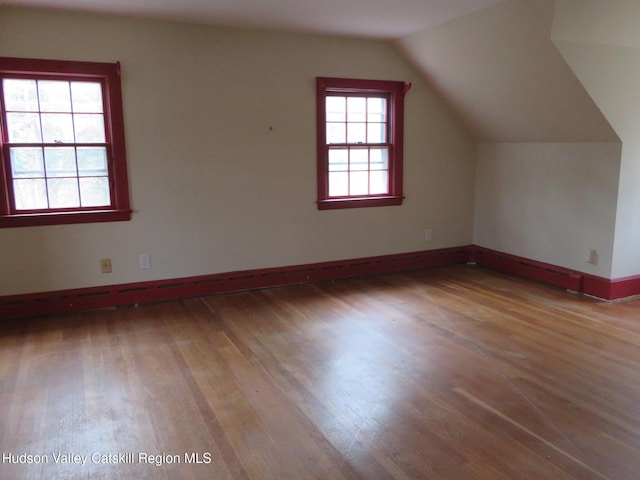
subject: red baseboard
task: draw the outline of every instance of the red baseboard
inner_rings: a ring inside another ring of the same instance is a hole
[[[574,270],[480,247],[470,247],[470,260],[480,265],[573,291],[608,301],[619,300],[640,294],[640,276],[617,279],[612,280],[602,277],[587,274]]]
[[[579,272],[554,265],[541,262],[496,251],[481,247],[473,247],[471,250],[470,260],[480,265],[519,276],[538,281],[576,292],[582,292],[583,284],[582,280],[583,274]]]
[[[611,282],[611,299],[620,299],[640,295],[640,276],[632,276],[634,277],[629,277],[617,279]]]
[[[540,282],[606,300],[618,300],[640,294],[640,276],[612,280],[553,265],[476,246],[464,246],[451,248],[321,263],[231,272],[183,278],[49,292],[0,297],[0,319],[22,318],[177,299],[304,283],[333,280],[471,262],[479,265]]]
[[[340,279],[430,267],[466,263],[470,246],[459,247],[383,256],[273,268],[232,272],[184,278],[86,288],[51,292],[0,297],[0,319],[21,318],[161,301],[279,286]]]
[[[640,295],[640,276],[626,277],[612,280],[591,276],[585,275],[584,280],[584,293],[600,298],[608,300],[618,300]]]

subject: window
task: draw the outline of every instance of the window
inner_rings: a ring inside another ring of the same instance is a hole
[[[1,151],[0,174],[0,227],[6,227],[129,220],[131,216],[127,179],[119,64],[7,58],[0,57],[0,143]]]
[[[318,209],[325,209],[399,205],[403,202],[402,179],[404,97],[411,85],[394,81],[360,80],[317,77],[317,158]]]

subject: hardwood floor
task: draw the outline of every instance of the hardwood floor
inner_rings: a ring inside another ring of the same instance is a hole
[[[0,323],[0,478],[23,479],[333,479],[462,480],[469,479],[638,480],[640,473],[640,300],[610,305],[470,266],[458,266],[345,281],[279,288],[113,310]]]

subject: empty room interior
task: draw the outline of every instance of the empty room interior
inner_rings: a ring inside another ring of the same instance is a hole
[[[224,0],[0,0],[0,427],[1,479],[157,479],[634,480],[640,477],[640,299],[640,3],[635,0],[411,0],[382,3],[365,1]]]

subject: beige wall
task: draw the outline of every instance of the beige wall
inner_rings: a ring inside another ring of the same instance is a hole
[[[636,0],[557,0],[552,39],[623,142],[618,190],[612,273],[613,278],[640,275],[640,251],[638,247],[640,236],[640,139],[638,133],[640,122],[640,31],[638,27],[640,20],[640,3]]]
[[[474,244],[500,251],[608,278],[611,274],[618,178],[620,173],[620,143],[509,143],[505,144],[479,144],[478,152],[474,231]],[[591,249],[597,250],[597,264],[588,263]]]
[[[119,18],[0,7],[0,55],[11,56],[121,62],[130,184],[134,214],[131,222],[8,229],[0,229],[0,295],[159,279],[404,252],[469,244],[472,240],[475,145],[441,101],[388,43],[226,29]],[[400,80],[414,83],[406,101],[405,185],[406,200],[404,206],[319,212],[315,205],[315,75]],[[138,253],[151,253],[152,270],[138,269]],[[99,273],[99,258],[112,257],[114,273]],[[433,241],[424,242],[424,228],[433,228]]]
[[[488,248],[609,278],[611,274],[621,146],[616,133],[552,41],[551,32],[555,11],[555,0],[511,0],[397,40],[393,43],[416,67],[470,127],[475,139],[479,141],[475,192],[474,243]],[[598,265],[587,263],[591,249],[598,251]]]

